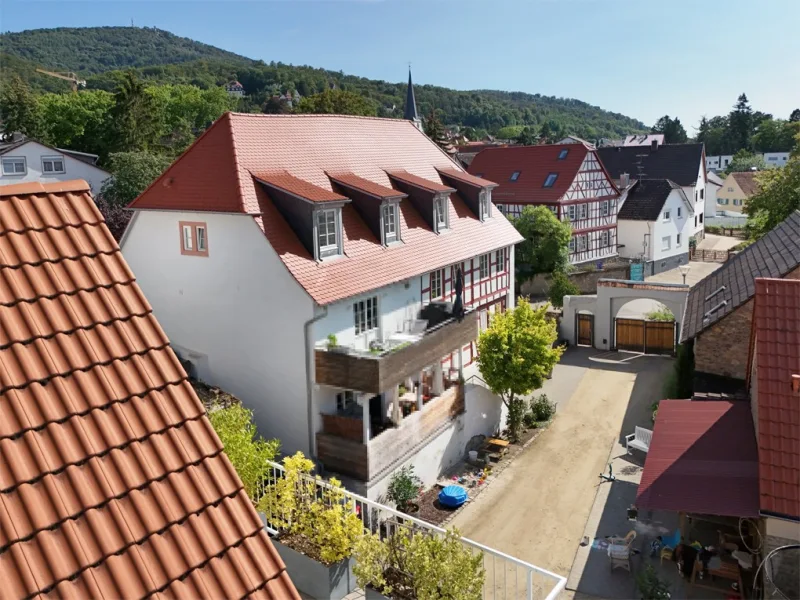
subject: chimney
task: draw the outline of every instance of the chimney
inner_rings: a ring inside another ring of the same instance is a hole
[[[651,150],[656,151],[658,148],[658,141],[657,139],[653,139],[651,142]]]
[[[620,174],[620,187],[624,189],[625,188],[627,188],[630,182],[630,177],[628,173],[624,172]]]

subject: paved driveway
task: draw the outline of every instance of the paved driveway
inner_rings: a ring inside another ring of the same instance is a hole
[[[558,405],[558,413],[554,423],[533,442],[476,500],[459,514],[452,524],[465,536],[562,575],[568,575],[585,527],[597,490],[599,473],[607,470],[607,461],[612,446],[645,417],[651,403],[659,398],[664,380],[672,365],[672,359],[610,352],[602,353],[592,349],[570,348],[543,389]]]

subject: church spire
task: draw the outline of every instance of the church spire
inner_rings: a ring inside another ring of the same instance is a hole
[[[417,110],[411,72],[411,68],[409,65],[409,73],[407,91],[407,95],[404,115],[404,119],[412,121],[419,126],[420,120]]]

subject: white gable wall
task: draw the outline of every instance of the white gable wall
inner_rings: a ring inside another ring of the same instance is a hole
[[[289,273],[251,216],[194,212],[142,211],[137,213],[122,244],[123,253],[173,346],[183,358],[193,361],[199,378],[237,396],[253,411],[259,432],[266,437],[279,439],[285,452],[300,450],[308,454],[307,385],[306,381],[304,323],[314,316],[314,303]],[[179,221],[198,221],[207,223],[209,257],[181,255]]]
[[[22,157],[26,160],[27,172],[23,175],[13,175],[3,174],[0,168],[0,185],[8,185],[26,182],[32,182],[49,183],[82,179],[86,181],[91,187],[92,194],[96,196],[100,191],[102,184],[110,175],[107,171],[79,160],[34,141],[28,142],[0,156],[1,159]],[[61,157],[64,161],[65,173],[43,173],[42,157]]]
[[[701,164],[699,168],[698,176],[694,184],[690,186],[683,186],[683,190],[690,202],[694,207],[695,215],[692,219],[691,229],[687,229],[687,234],[697,236],[699,240],[703,237],[705,214],[705,199],[706,179],[703,165]],[[703,195],[701,200],[701,190]]]

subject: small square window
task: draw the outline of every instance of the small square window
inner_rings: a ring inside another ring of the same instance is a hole
[[[181,254],[192,256],[208,256],[208,246],[207,225],[203,222],[183,222],[179,222],[179,227],[181,242]]]
[[[26,161],[24,157],[20,157],[16,158],[2,158],[2,171],[4,175],[25,175],[27,172]]]
[[[430,272],[430,299],[434,300],[442,296],[443,270],[438,270]]]
[[[65,173],[64,161],[62,157],[43,157],[42,161],[43,173]]]
[[[479,255],[479,279],[486,279],[489,275],[489,254]]]
[[[498,273],[505,272],[505,253],[504,248],[500,250],[496,251],[496,261],[497,265],[496,268]]]
[[[515,182],[517,181],[521,173],[518,171],[514,171],[516,172],[513,172],[510,178],[510,181]]]
[[[543,187],[548,188],[553,186],[559,174],[555,173],[549,173],[544,183]]]
[[[670,217],[671,215],[669,210],[665,210],[663,214],[663,220],[666,221],[670,220]]]
[[[662,238],[662,251],[666,251],[670,250],[671,246],[671,238],[668,236],[666,236]]]
[[[559,160],[563,160],[567,157],[569,150],[567,149],[563,149],[559,152],[558,159]]]

